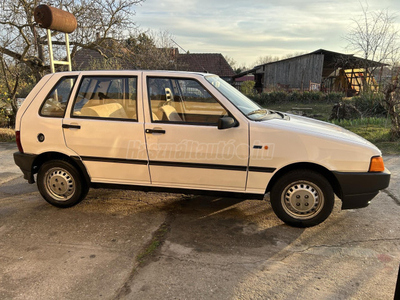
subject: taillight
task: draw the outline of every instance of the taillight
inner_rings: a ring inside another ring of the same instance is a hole
[[[19,152],[24,153],[21,142],[20,135],[20,131],[16,131],[16,142]]]

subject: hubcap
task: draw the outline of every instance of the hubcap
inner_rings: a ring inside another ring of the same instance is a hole
[[[281,201],[284,209],[288,214],[297,219],[303,219],[303,220],[312,218],[320,212],[323,206],[324,202],[324,197],[322,192],[320,188],[313,183],[306,181],[298,181],[287,186],[284,190]]]
[[[73,195],[75,191],[75,182],[73,178],[67,170],[60,168],[53,168],[48,170],[45,176],[46,184],[46,189],[50,195],[54,198],[59,201],[66,201],[70,199]]]

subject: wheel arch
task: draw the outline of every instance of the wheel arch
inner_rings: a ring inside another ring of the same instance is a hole
[[[59,152],[46,152],[37,156],[34,161],[32,165],[32,174],[36,174],[44,163],[51,160],[61,160],[66,161],[76,168],[77,171],[81,174],[82,178],[84,178],[87,185],[90,186],[91,180],[86,168],[78,156],[76,157],[72,157]]]
[[[275,183],[285,174],[291,171],[296,170],[305,169],[314,171],[322,175],[328,180],[332,187],[335,194],[340,198],[342,198],[342,191],[340,185],[338,181],[331,171],[324,167],[320,165],[314,163],[304,162],[296,163],[288,165],[278,170],[273,176],[267,185],[265,193],[270,192]]]

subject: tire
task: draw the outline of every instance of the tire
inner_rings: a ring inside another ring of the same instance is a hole
[[[52,160],[44,163],[40,168],[37,177],[37,184],[39,191],[44,199],[49,203],[57,207],[65,208],[73,206],[77,204],[84,199],[88,192],[88,187],[82,176],[75,167],[66,161],[62,160]]]
[[[326,220],[333,210],[334,202],[334,193],[332,187],[326,178],[319,173],[311,170],[294,170],[282,176],[272,188],[270,196],[271,200],[271,205],[276,215],[284,222],[289,225],[296,227],[309,227],[317,225]]]

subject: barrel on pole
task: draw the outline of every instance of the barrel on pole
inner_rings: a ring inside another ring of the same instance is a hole
[[[62,32],[67,33],[72,33],[77,27],[77,22],[75,17],[70,13],[57,8],[52,7],[47,5],[40,5],[35,8],[34,12],[34,16],[35,22],[39,24],[40,26],[44,28]]]

